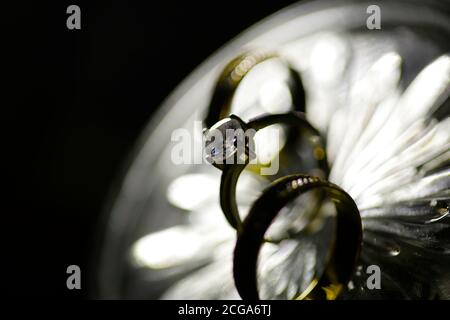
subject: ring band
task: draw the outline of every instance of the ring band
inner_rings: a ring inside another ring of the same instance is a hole
[[[240,128],[244,130],[253,129],[257,131],[273,124],[279,124],[292,125],[302,130],[306,130],[312,135],[316,137],[315,139],[309,139],[314,150],[321,150],[321,152],[313,152],[318,163],[318,167],[327,175],[329,171],[327,161],[319,133],[305,118],[303,113],[295,112],[290,112],[283,114],[271,114],[258,117],[246,123],[236,116],[232,115],[228,118],[222,120],[209,130],[213,130],[222,126],[227,126],[229,122],[234,122],[239,124]],[[220,204],[223,212],[229,224],[240,233],[241,221],[236,200],[236,187],[239,176],[248,164],[249,156],[246,163],[241,164],[234,162],[231,164],[221,164],[211,163],[222,171],[220,190]],[[246,150],[246,154],[251,153],[253,150]],[[207,136],[208,131],[204,132]]]
[[[241,54],[226,65],[219,77],[214,90],[204,123],[207,128],[211,127],[220,120],[229,116],[231,109],[231,103],[235,92],[238,86],[245,76],[258,64],[270,59],[279,57],[276,53],[261,51],[253,51]],[[289,73],[289,78],[287,84],[291,94],[293,107],[294,110],[304,112],[305,110],[305,93],[299,73],[290,66],[287,61],[282,60],[287,66]]]
[[[288,203],[300,195],[310,190],[319,188],[325,191],[336,206],[336,229],[335,238],[330,257],[321,276],[313,280],[306,290],[298,295],[295,299],[321,299],[332,300],[337,298],[353,274],[360,249],[362,240],[362,229],[361,218],[357,207],[351,196],[339,187],[325,180],[301,174],[295,174],[280,179],[272,183],[255,202],[243,223],[241,231],[238,236],[234,253],[233,273],[236,287],[241,297],[245,300],[259,300],[257,284],[257,262],[260,250],[264,241],[264,236],[269,227],[282,208]]]

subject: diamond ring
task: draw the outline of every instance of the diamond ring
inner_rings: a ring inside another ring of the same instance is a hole
[[[295,128],[303,137],[306,133],[309,137],[308,141],[315,152],[313,153],[319,169],[325,177],[329,172],[327,161],[319,133],[305,118],[303,113],[297,112],[290,112],[282,114],[269,114],[258,117],[246,123],[237,116],[232,115],[219,121],[208,130],[204,129],[204,134],[206,157],[207,161],[222,171],[220,190],[220,204],[223,212],[229,224],[239,232],[241,225],[241,220],[236,201],[236,187],[239,176],[248,164],[255,165],[256,169],[261,167],[257,164],[255,151],[254,136],[257,131],[271,125],[277,124],[286,125]],[[290,146],[286,145],[280,152],[282,152]],[[299,161],[298,158],[294,161]]]

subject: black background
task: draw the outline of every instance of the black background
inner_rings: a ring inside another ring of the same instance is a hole
[[[104,201],[131,147],[156,108],[178,83],[206,58],[226,42],[257,21],[293,2],[286,0],[272,0],[246,1],[228,0],[224,1],[138,1],[134,2],[116,1],[66,1],[2,4],[2,79],[1,100],[3,138],[3,186],[2,207],[3,269],[1,282],[2,292],[8,295],[27,295],[83,298],[95,297],[95,287],[91,286],[90,262],[92,258],[95,236],[99,226],[99,215],[104,205]],[[82,290],[69,291],[66,287],[66,267],[72,264],[80,265],[82,272]],[[67,30],[66,25],[66,9],[72,3],[81,7],[81,30]]]

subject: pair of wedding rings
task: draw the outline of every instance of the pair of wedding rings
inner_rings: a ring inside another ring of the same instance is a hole
[[[230,115],[230,107],[236,89],[241,81],[255,65],[272,58],[278,58],[274,53],[255,53],[250,52],[239,56],[227,65],[220,76],[214,91],[205,121],[205,146],[208,161],[222,171],[220,190],[220,204],[225,217],[230,225],[237,230],[237,240],[234,253],[233,273],[237,290],[243,299],[258,300],[257,262],[262,245],[269,240],[266,237],[267,230],[285,206],[291,203],[302,194],[312,190],[321,190],[335,205],[336,219],[334,238],[322,273],[315,276],[308,287],[297,295],[296,299],[336,299],[352,276],[359,253],[362,239],[362,226],[359,211],[351,196],[339,187],[319,177],[297,173],[288,175],[275,180],[269,186],[254,203],[243,222],[241,220],[236,199],[236,187],[240,175],[244,170],[256,157],[253,138],[255,133],[259,130],[275,124],[287,126],[298,137],[307,137],[319,170],[326,177],[329,171],[323,144],[319,132],[304,118],[305,96],[301,79],[297,72],[285,62],[289,72],[288,87],[291,94],[293,111],[287,113],[263,115],[246,122],[235,115]],[[230,136],[226,133],[231,132],[236,133]],[[221,139],[214,139],[219,136],[225,137]]]

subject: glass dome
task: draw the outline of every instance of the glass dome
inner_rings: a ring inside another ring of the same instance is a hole
[[[450,122],[449,115],[450,73],[450,7],[441,1],[378,1],[381,12],[381,30],[371,30],[366,27],[368,1],[314,1],[291,6],[257,24],[223,47],[200,66],[174,90],[151,120],[137,145],[115,194],[108,204],[105,215],[106,223],[99,249],[97,286],[100,298],[180,299],[239,299],[231,274],[236,233],[226,223],[219,205],[220,171],[201,161],[196,161],[194,153],[202,148],[202,124],[219,74],[229,61],[247,50],[265,50],[278,52],[278,56],[259,63],[245,77],[236,89],[230,110],[246,121],[263,113],[283,113],[291,108],[293,96],[286,84],[290,75],[285,61],[301,76],[306,96],[306,118],[323,136],[330,172],[326,178],[348,192],[357,204],[363,222],[363,243],[355,271],[341,296],[345,299],[367,299],[450,298],[450,218],[449,214],[450,184]],[[262,298],[288,299],[311,281],[311,270],[320,269],[333,221],[326,221],[316,234],[301,241],[286,241],[263,247],[259,269],[259,288]],[[247,212],[270,182],[247,169],[236,185],[240,212]],[[288,140],[288,132],[281,130],[280,144],[274,150],[272,138],[276,125],[257,132],[254,140],[261,163],[272,158]],[[173,133],[178,128],[192,133],[192,164],[174,164],[170,157],[174,146]],[[298,202],[284,216],[284,224],[274,223],[270,231],[276,233],[284,226],[302,225],[298,218]],[[299,201],[303,210],[316,204],[331,211],[329,202],[313,194],[304,194]],[[374,265],[381,269],[381,289],[367,289],[368,267]],[[280,175],[302,170],[314,173],[314,165],[300,166],[280,163]],[[299,142],[295,157],[307,159],[307,147]]]

